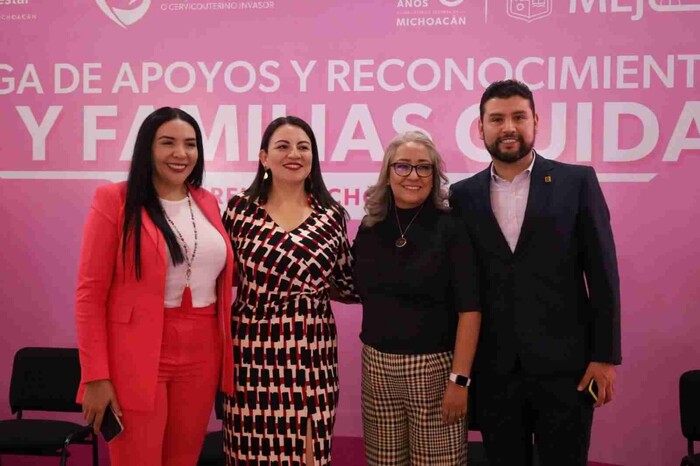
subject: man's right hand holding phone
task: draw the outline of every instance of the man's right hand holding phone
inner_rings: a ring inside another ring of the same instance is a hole
[[[613,364],[591,361],[586,371],[579,383],[577,390],[581,392],[585,390],[588,392],[591,381],[595,381],[597,388],[596,392],[597,396],[594,406],[599,407],[610,402],[614,398],[615,380],[615,367]]]
[[[83,397],[82,410],[84,418],[88,423],[92,425],[95,432],[99,434],[105,411],[110,404],[116,415],[121,417],[122,413],[112,384],[109,379],[90,381],[86,385],[86,389]]]

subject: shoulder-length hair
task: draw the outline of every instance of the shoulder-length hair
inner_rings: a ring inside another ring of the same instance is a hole
[[[197,160],[193,169],[185,181],[190,185],[198,189],[201,185],[204,173],[204,154],[201,130],[195,119],[185,111],[175,108],[163,107],[156,110],[147,116],[140,127],[136,138],[127,181],[124,222],[122,226],[122,254],[125,262],[129,236],[133,236],[135,272],[137,279],[141,279],[142,271],[140,257],[141,245],[142,209],[146,211],[153,222],[163,234],[173,262],[177,265],[185,261],[181,247],[165,217],[153,182],[154,170],[152,151],[153,144],[157,130],[164,124],[170,121],[178,119],[187,123],[193,127],[196,135]]]
[[[312,152],[312,164],[311,171],[304,183],[305,191],[314,197],[315,201],[323,207],[337,210],[347,217],[347,212],[342,205],[333,198],[327,188],[322,177],[317,142],[312,129],[305,121],[298,117],[290,115],[276,118],[268,125],[263,134],[260,147],[261,151],[268,152],[271,139],[275,131],[282,126],[289,125],[301,128],[310,139]],[[265,205],[267,201],[272,184],[272,178],[270,173],[268,179],[264,179],[265,171],[261,161],[259,161],[256,175],[252,183],[244,192],[250,201]]]
[[[401,145],[411,142],[423,145],[428,151],[433,167],[433,183],[431,193],[429,197],[431,201],[438,210],[449,211],[448,196],[446,186],[449,180],[445,174],[443,161],[433,142],[425,133],[418,131],[410,131],[398,135],[391,141],[386,150],[377,182],[366,191],[364,209],[367,215],[362,220],[363,226],[370,227],[385,219],[388,211],[392,204],[391,189],[389,185],[389,172],[392,159]]]

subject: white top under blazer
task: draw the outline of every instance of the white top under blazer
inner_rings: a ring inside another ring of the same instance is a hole
[[[226,254],[226,247],[223,238],[214,226],[210,224],[195,202],[191,200],[192,210],[197,230],[197,249],[192,268],[190,283],[193,307],[204,307],[216,302],[217,298],[216,289],[216,282],[217,278],[225,266]],[[186,242],[188,250],[188,258],[191,258],[194,245],[194,231],[187,197],[177,201],[160,200],[163,209],[177,227]],[[168,257],[165,287],[165,308],[180,307],[186,282],[186,275],[187,265],[185,261],[174,267],[168,246],[165,247]],[[182,243],[177,232],[173,229],[178,243]]]

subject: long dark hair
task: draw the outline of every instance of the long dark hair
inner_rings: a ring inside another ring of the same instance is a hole
[[[278,117],[269,124],[263,133],[260,150],[268,151],[271,137],[280,126],[289,125],[302,129],[310,139],[312,151],[312,164],[311,171],[304,184],[307,194],[311,194],[320,205],[325,208],[334,208],[347,217],[347,213],[343,206],[332,197],[325,185],[321,173],[317,142],[312,129],[305,121],[298,117],[291,116]],[[261,162],[259,162],[256,175],[252,183],[244,192],[252,202],[266,203],[272,183],[271,174],[267,180],[264,180],[265,170]]]
[[[194,129],[196,136],[197,158],[194,168],[186,180],[190,185],[197,188],[201,186],[204,172],[204,160],[202,136],[199,126],[194,118],[183,110],[169,107],[163,107],[156,110],[147,116],[139,129],[135,143],[126,188],[125,212],[122,230],[122,253],[125,264],[128,237],[133,234],[135,274],[138,281],[142,274],[140,258],[141,244],[142,210],[144,208],[152,221],[163,234],[173,262],[176,265],[184,262],[184,255],[175,235],[166,219],[159,200],[153,181],[154,172],[152,148],[157,130],[165,123],[178,119],[190,124]]]

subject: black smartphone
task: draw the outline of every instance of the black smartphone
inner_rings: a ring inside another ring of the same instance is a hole
[[[589,395],[594,403],[598,401],[598,387],[596,381],[592,378],[589,384],[588,383],[588,387],[587,391]]]
[[[119,435],[124,429],[124,427],[121,421],[114,411],[110,403],[105,410],[100,429],[100,431],[105,441],[109,442]]]

